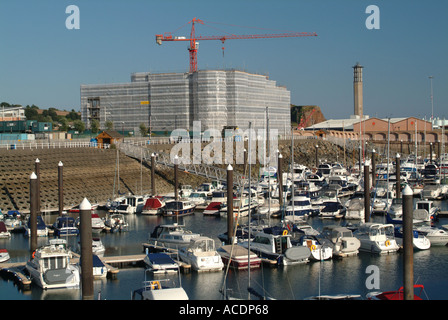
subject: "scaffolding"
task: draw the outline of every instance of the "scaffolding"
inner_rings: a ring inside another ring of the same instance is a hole
[[[244,130],[248,129],[248,122],[252,121],[252,128],[256,130],[266,128],[266,106],[269,110],[269,129],[277,129],[279,134],[290,134],[290,93],[285,87],[277,86],[276,82],[264,75],[254,74],[236,70],[202,70],[192,73],[164,73],[160,74],[142,73],[135,73],[131,75],[131,82],[123,84],[81,85],[81,107],[82,119],[89,129],[92,120],[97,119],[100,123],[100,127],[105,128],[106,121],[113,121],[116,130],[133,130],[137,133],[142,122],[146,127],[151,127],[151,132],[161,132],[167,134],[176,129],[185,129],[192,132],[194,121],[200,121],[202,132],[208,129],[215,129],[221,132],[226,128],[238,128]]]

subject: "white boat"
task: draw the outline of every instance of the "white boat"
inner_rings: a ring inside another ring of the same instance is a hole
[[[345,219],[364,220],[365,218],[365,207],[364,198],[352,198],[346,202],[346,206]]]
[[[223,269],[224,265],[220,254],[216,251],[215,247],[215,243],[213,239],[206,237],[201,236],[197,238],[192,239],[190,245],[187,247],[183,247],[179,249],[178,253],[181,260],[191,265],[192,269],[196,271],[219,271]]]
[[[203,215],[220,216],[220,209],[222,208],[223,204],[223,202],[212,202],[208,204],[208,206],[204,209],[203,214]]]
[[[188,200],[193,204],[198,207],[199,206],[206,206],[208,202],[208,197],[210,193],[211,192],[203,191],[195,191],[191,193],[187,199]]]
[[[49,244],[40,248],[33,252],[32,257],[26,264],[26,268],[29,273],[31,278],[36,284],[44,289],[61,288],[68,288],[79,287],[80,283],[80,273],[78,268],[74,265],[70,264],[71,252],[66,247],[67,242],[62,239],[52,239]]]
[[[104,223],[106,227],[110,228],[110,232],[122,231],[126,231],[128,227],[128,223],[126,222],[125,217],[123,214],[117,213],[112,213],[107,216],[107,217]]]
[[[300,238],[299,245],[300,245],[304,246],[310,249],[311,255],[310,254],[310,259],[316,261],[321,261],[331,259],[333,254],[333,248],[324,242],[321,243],[317,237],[315,236],[305,235]]]
[[[257,200],[252,197],[251,200],[251,204],[249,207],[249,198],[247,197],[243,197],[241,198],[233,199],[233,213],[235,217],[239,214],[240,217],[244,217],[249,215],[249,208],[254,214],[259,205],[257,201]],[[221,208],[219,212],[220,212],[220,216],[227,217],[227,204],[224,204]]]
[[[10,256],[7,250],[8,249],[0,249],[0,263],[2,263],[8,261],[10,258]]]
[[[133,214],[133,208],[128,204],[118,204],[113,210],[113,212],[123,214]]]
[[[428,222],[435,220],[437,217],[438,212],[439,214],[440,208],[436,206],[435,206],[433,201],[431,200],[418,200],[420,201],[416,201],[414,209],[414,219],[422,220]],[[428,213],[427,214],[422,216],[423,217],[419,217],[416,211],[419,210],[424,210]]]
[[[287,229],[282,227],[271,227],[269,228],[265,228],[263,232],[257,232],[251,242],[250,240],[250,250],[257,254],[260,257],[274,261],[279,265],[288,265],[301,264],[309,262],[309,258],[311,253],[309,248],[301,246],[293,246],[290,240],[291,236]],[[246,240],[238,244],[249,249],[249,242]]]
[[[421,233],[416,230],[413,230],[413,248],[419,250],[426,250],[430,248],[431,247],[431,243],[429,239]],[[394,233],[396,241],[399,246],[403,246],[403,233],[402,226],[398,226],[396,227],[395,228],[395,233]]]
[[[392,201],[392,202],[387,211],[387,213],[388,217],[392,220],[398,219],[402,219],[403,211],[402,198],[394,198]]]
[[[324,203],[324,207],[320,210],[319,217],[322,218],[337,218],[335,219],[341,218],[345,215],[346,209],[340,202],[331,201],[333,202],[326,202]]]
[[[174,217],[179,216],[177,217],[183,216],[190,215],[194,213],[196,206],[193,202],[192,204],[189,200],[174,200],[170,201],[167,201],[165,206],[163,209],[163,215],[166,216]]]
[[[44,237],[48,236],[48,229],[41,215],[38,215],[37,218],[37,236],[40,237]],[[24,226],[25,228],[25,236],[30,237],[31,230],[30,221],[30,215],[28,215],[27,218],[27,220]]]
[[[74,218],[66,215],[58,217],[57,217],[54,223],[53,224],[54,234],[59,237],[64,236],[78,235],[80,230],[76,227],[76,223]]]
[[[0,221],[0,239],[8,238],[12,237],[11,236],[10,230],[9,232],[4,222],[2,221]]]
[[[217,249],[218,253],[220,254],[225,265],[230,264],[230,266],[236,269],[248,269],[249,263],[250,261],[250,268],[252,269],[260,267],[261,263],[261,259],[254,253],[251,251],[249,255],[248,249],[236,244],[232,245],[224,245]]]
[[[107,277],[108,269],[107,267],[103,262],[97,255],[93,253],[92,257],[93,277],[95,279],[104,279]],[[80,261],[76,264],[82,274],[81,262]]]
[[[311,202],[309,197],[305,195],[295,195],[289,202],[285,210],[285,220],[289,220],[289,221],[293,222],[306,219],[308,217],[318,214],[319,210],[312,207]]]
[[[397,252],[399,248],[394,235],[394,224],[384,224],[371,222],[367,222],[360,225],[358,229],[356,230],[355,235],[359,240],[361,244],[360,250],[366,252],[380,254]]]
[[[440,228],[428,226],[429,225],[416,225],[415,224],[414,229],[420,233],[422,233],[425,237],[429,239],[431,246],[444,246],[448,244],[448,232],[445,230]]]
[[[179,194],[181,197],[188,198],[193,191],[194,193],[194,190],[192,186],[190,185],[181,185],[180,187]]]
[[[98,214],[94,213],[92,213],[92,222],[91,220],[92,228],[92,233],[100,233],[105,227],[104,221],[100,218]]]
[[[356,255],[358,254],[360,246],[360,241],[355,237],[350,229],[336,225],[330,225],[324,227],[320,238],[325,239],[332,244],[333,250],[333,255],[337,257],[344,257]]]
[[[438,200],[443,199],[444,195],[443,189],[440,183],[425,183],[425,184],[421,192],[421,194],[422,198],[427,199],[434,200]]]
[[[161,273],[175,273],[179,271],[179,266],[168,254],[164,253],[147,253],[143,260],[148,270],[158,274]]]
[[[280,210],[280,204],[278,199],[274,199],[270,198],[271,199],[266,199],[265,203],[263,205],[258,207],[258,213],[261,215],[271,216],[275,216],[279,214]]]
[[[152,232],[149,237],[149,241],[157,245],[172,247],[176,248],[177,247],[185,246],[189,245],[192,239],[200,237],[200,234],[192,232],[182,228],[184,227],[176,223],[172,224],[164,224],[156,226]]]
[[[146,200],[145,204],[142,209],[141,214],[146,215],[161,215],[163,212],[163,208],[165,205],[165,201],[162,199],[158,197],[151,197]]]
[[[94,237],[92,239],[92,253],[98,256],[98,257],[102,257],[103,256],[105,252],[105,248],[100,238]]]
[[[142,300],[189,300],[188,296],[182,286],[175,284],[173,279],[150,280],[146,280],[146,271],[145,274],[145,280],[143,283],[143,287],[133,292],[132,299],[135,300],[138,294]],[[180,283],[180,277],[179,280]]]

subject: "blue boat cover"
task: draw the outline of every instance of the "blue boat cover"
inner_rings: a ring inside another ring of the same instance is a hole
[[[93,254],[93,267],[101,267],[105,266],[103,262],[101,261],[97,255]]]
[[[151,263],[158,264],[171,264],[175,263],[175,261],[165,253],[151,253],[147,255]]]

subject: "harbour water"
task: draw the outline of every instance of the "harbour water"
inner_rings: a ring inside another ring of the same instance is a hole
[[[265,265],[261,268],[252,270],[250,275],[251,285],[260,292],[265,291],[267,295],[280,300],[298,300],[313,296],[328,294],[358,294],[364,298],[371,291],[382,291],[397,290],[403,284],[402,263],[403,256],[400,252],[387,255],[375,255],[361,252],[356,256],[284,267],[271,267]],[[425,286],[422,298],[432,300],[448,300],[448,246],[438,247],[434,246],[428,250],[414,251],[414,282]],[[129,226],[129,231],[120,233],[100,233],[99,236],[106,248],[105,256],[139,254],[143,253],[142,243],[147,242],[148,235],[157,224],[177,222],[170,218],[137,214],[126,216]],[[145,272],[143,266],[121,268],[115,279],[94,280],[94,291],[101,299],[112,300],[130,300],[133,290],[140,288],[145,278]],[[223,285],[225,271],[198,273],[193,271],[181,275],[181,282],[191,300],[222,300],[220,290]],[[10,279],[0,277],[0,300],[81,300],[81,289],[69,289],[43,290],[33,284],[31,290],[23,291]],[[216,235],[226,231],[226,220],[222,218],[204,216],[199,212],[191,216],[180,218],[179,223],[184,224],[187,229],[214,238],[218,247],[221,243]],[[0,248],[5,248],[9,251],[11,258],[10,262],[26,261],[29,257],[29,239],[21,233],[13,233],[11,239],[0,239]],[[237,271],[230,269],[225,282],[233,296],[247,299],[248,271]],[[309,218],[308,222],[317,230],[328,224],[346,224],[347,220],[323,220],[319,218]],[[369,278],[368,266],[377,266],[379,271],[379,288],[368,288]],[[67,237],[70,247],[76,248],[80,237]],[[434,201],[445,212],[448,208],[447,201]],[[372,221],[385,222],[384,216],[374,215]],[[440,218],[436,226],[448,224],[448,218]],[[48,238],[38,238],[38,245],[46,243]],[[46,216],[47,224],[57,216]],[[148,279],[152,279],[153,275],[147,274]],[[99,211],[100,216],[106,214]],[[164,278],[167,276],[155,276]]]

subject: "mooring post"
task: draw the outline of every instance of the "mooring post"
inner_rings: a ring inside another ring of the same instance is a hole
[[[403,206],[403,266],[404,300],[414,300],[414,285],[413,281],[414,277],[413,266],[413,192],[411,188],[407,185],[402,192]]]
[[[318,167],[318,163],[319,165],[318,158],[318,151],[319,145],[316,144],[315,147],[315,166],[317,171]]]
[[[396,174],[396,198],[401,198],[401,176],[400,171],[401,173],[400,164],[400,158],[401,158],[399,153],[397,153],[396,156],[396,170],[395,168]]]
[[[278,154],[278,174],[277,172],[278,178],[279,197],[279,201],[280,209],[283,213],[283,178],[282,174],[283,158],[281,153],[279,151]]]
[[[35,164],[35,174],[37,178],[37,189],[36,193],[37,199],[36,198],[37,204],[36,210],[38,216],[39,213],[40,214],[41,207],[40,200],[40,160],[37,158],[36,157]]]
[[[62,216],[64,206],[63,199],[63,164],[60,160],[59,162],[58,165],[58,191],[59,209],[59,216]]]
[[[30,253],[32,254],[37,248],[37,214],[38,192],[38,182],[37,175],[33,172],[30,177],[30,216],[29,220],[30,226]]]
[[[229,164],[227,168],[227,220],[228,244],[233,244],[234,236],[234,227],[233,223],[234,219],[233,208],[233,167]]]
[[[376,184],[376,152],[374,148],[372,151],[371,159],[372,157],[371,162],[372,166],[371,170],[372,174],[372,180],[371,178],[372,184],[372,186],[375,186]]]
[[[431,141],[430,146],[430,162],[432,165],[433,161],[433,144]]]
[[[177,155],[174,158],[174,181],[175,179],[174,186],[175,200],[178,201],[178,161],[179,159]]]
[[[152,153],[151,156],[151,185],[152,195],[154,196],[156,195],[155,182],[155,153]]]
[[[371,206],[370,191],[370,178],[369,180],[370,174],[370,170],[369,165],[366,160],[364,167],[364,197],[365,217],[365,222],[369,222],[370,220],[370,210]]]
[[[92,223],[91,204],[85,197],[79,206],[80,212],[80,218],[81,258],[80,256],[81,264],[82,297],[83,300],[93,300],[94,293],[93,288],[93,264],[92,241]]]

